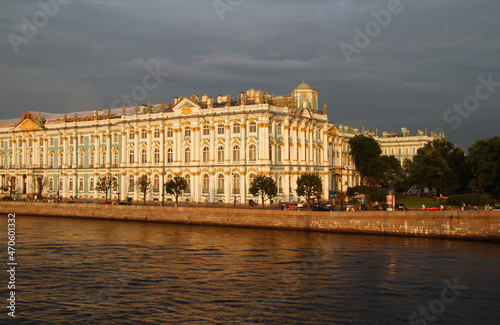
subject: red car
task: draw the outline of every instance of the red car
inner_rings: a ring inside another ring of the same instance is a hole
[[[439,205],[432,205],[430,206],[425,210],[430,211],[437,211],[441,210],[441,206]]]

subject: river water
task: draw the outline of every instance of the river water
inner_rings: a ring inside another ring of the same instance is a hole
[[[5,305],[0,316],[0,323],[25,324],[230,324],[253,323],[276,324],[500,324],[500,245],[493,243],[431,239],[214,227],[40,217],[16,216],[16,318],[9,317]],[[1,259],[7,263],[7,216],[1,219],[3,255]],[[3,299],[8,298],[6,271],[1,275]]]

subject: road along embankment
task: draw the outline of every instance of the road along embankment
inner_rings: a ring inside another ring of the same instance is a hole
[[[444,238],[450,238],[500,242],[500,211],[422,211],[418,210],[389,212],[383,211],[363,211],[347,212],[343,211],[325,212],[289,211],[260,209],[193,207],[168,207],[135,205],[129,206],[116,205],[15,202],[0,201],[0,212],[6,216],[10,213],[21,215],[94,219],[171,223],[184,224],[296,230],[307,231],[340,232]]]

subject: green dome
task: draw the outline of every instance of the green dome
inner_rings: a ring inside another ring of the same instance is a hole
[[[303,79],[302,83],[295,89],[312,89],[308,84],[307,85]]]

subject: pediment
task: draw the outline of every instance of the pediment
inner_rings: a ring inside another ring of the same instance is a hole
[[[201,109],[201,107],[196,103],[187,98],[184,98],[172,108],[173,112],[177,115],[186,116],[191,115],[195,115],[199,113]]]
[[[38,124],[32,120],[30,119],[25,119],[19,123],[14,129],[14,131],[36,131],[43,130],[43,128]]]

